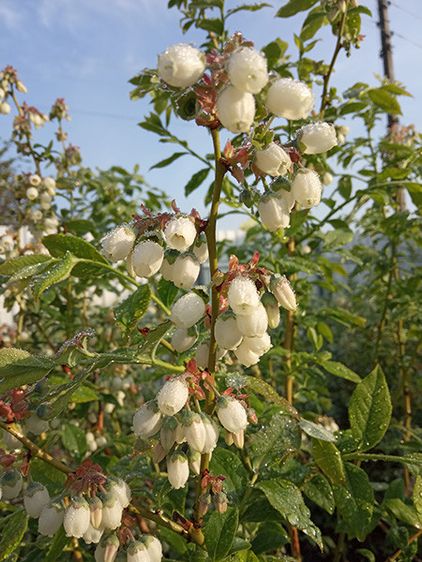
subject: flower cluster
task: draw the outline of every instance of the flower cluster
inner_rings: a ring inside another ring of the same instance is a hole
[[[148,278],[159,272],[166,279],[174,283],[178,288],[189,289],[196,283],[200,270],[200,264],[206,260],[208,255],[206,242],[198,233],[194,214],[184,215],[178,212],[174,215],[163,213],[154,217],[145,210],[147,217],[138,217],[129,225],[122,225],[105,236],[102,241],[103,253],[112,261],[126,260],[129,272],[134,276]]]
[[[6,467],[0,481],[0,499],[12,501],[23,492],[23,505],[30,518],[38,519],[38,533],[52,538],[63,526],[66,536],[84,540],[85,544],[96,544],[95,557],[96,562],[112,562],[116,558],[120,545],[126,548],[128,562],[135,562],[139,560],[151,562],[160,562],[162,557],[162,549],[160,541],[151,535],[142,535],[137,541],[135,528],[136,522],[128,510],[131,499],[131,490],[125,481],[120,478],[106,477],[102,472],[100,467],[87,460],[74,472],[70,474],[65,489],[61,495],[51,498],[47,489],[42,483],[30,481],[26,486],[21,471],[11,467],[15,459],[13,455],[0,454],[0,462]],[[143,553],[142,558],[138,553]]]

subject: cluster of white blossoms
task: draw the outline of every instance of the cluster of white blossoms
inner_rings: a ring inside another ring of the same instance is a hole
[[[234,47],[223,54],[220,62],[227,78],[216,82],[217,93],[215,113],[222,126],[234,133],[249,133],[255,120],[256,101],[254,95],[263,94],[265,107],[269,115],[295,121],[308,119],[314,107],[314,97],[310,88],[304,82],[287,77],[270,77],[265,56],[250,46],[233,43]],[[261,149],[256,149],[253,158],[254,169],[260,174],[275,177],[291,175],[290,181],[291,185],[290,190],[283,189],[266,191],[259,202],[258,211],[263,224],[270,232],[290,226],[290,214],[293,208],[306,209],[318,205],[321,199],[322,184],[316,171],[292,164],[288,149],[274,141]],[[177,44],[168,48],[158,59],[158,74],[163,81],[176,88],[187,88],[195,85],[207,69],[205,56],[198,49],[186,44]],[[344,140],[345,133],[339,129],[338,138],[334,125],[324,122],[306,124],[299,130],[293,144],[303,155],[312,155],[327,152]],[[193,270],[193,265],[189,262],[189,267]],[[211,63],[210,69],[212,74],[213,68]]]
[[[160,462],[166,459],[167,474],[169,482],[174,489],[184,488],[191,473],[199,476],[200,470],[201,455],[206,454],[210,456],[217,445],[220,432],[220,423],[226,431],[225,438],[229,445],[233,443],[241,449],[244,443],[244,431],[248,423],[247,412],[244,405],[238,400],[231,396],[222,396],[218,399],[216,407],[217,419],[204,413],[191,410],[189,403],[190,394],[189,389],[190,381],[189,372],[185,374],[171,378],[164,383],[154,400],[144,403],[136,412],[133,418],[133,429],[135,434],[142,439],[148,440],[154,437],[158,438],[154,450],[154,461]]]
[[[123,523],[122,518],[124,510],[129,506],[131,499],[131,490],[125,481],[120,478],[104,478],[104,482],[99,486],[100,490],[93,494],[91,489],[87,494],[80,492],[71,496],[65,492],[60,496],[51,498],[47,489],[42,483],[31,481],[26,487],[20,471],[9,467],[0,478],[0,499],[9,501],[15,499],[23,493],[23,505],[30,518],[38,519],[38,533],[44,536],[53,537],[63,526],[66,536],[84,540],[85,544],[96,544],[95,557],[96,562],[112,562],[116,557],[121,542],[118,537],[118,530]],[[152,536],[146,535],[137,540],[132,540],[126,548],[127,556],[127,562],[160,562],[162,558],[162,549],[160,541]],[[141,557],[138,553],[143,553]]]
[[[126,260],[128,269],[131,274],[144,278],[148,278],[160,272],[165,279],[174,283],[178,288],[191,289],[197,280],[200,270],[200,265],[206,260],[208,255],[206,241],[198,235],[193,217],[186,215],[177,215],[169,220],[163,230],[159,229],[149,232],[138,240],[135,225],[124,225],[118,227],[106,235],[102,240],[103,253],[112,261]]]

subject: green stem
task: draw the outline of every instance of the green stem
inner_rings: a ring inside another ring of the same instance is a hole
[[[178,372],[182,373],[186,370],[184,366],[183,366],[172,364],[157,358],[153,358],[152,361],[152,365],[159,367],[161,367],[172,372]]]
[[[374,453],[364,453],[356,452],[354,453],[348,453],[343,455],[344,460],[371,461],[398,462],[398,463],[409,464],[415,465],[422,466],[422,460],[415,458],[411,458],[393,455],[380,454]]]
[[[214,150],[215,170],[215,176],[211,206],[208,222],[205,232],[206,236],[209,256],[209,266],[212,289],[211,294],[211,321],[208,365],[208,369],[211,374],[215,371],[216,363],[216,353],[217,347],[214,332],[214,327],[219,311],[219,294],[216,287],[213,282],[215,275],[218,270],[218,261],[216,235],[216,229],[218,217],[218,212],[223,181],[226,170],[225,166],[221,162],[221,149],[219,131],[216,129],[211,129]],[[196,491],[195,510],[195,521],[200,524],[199,509],[200,507],[199,500],[201,493],[201,475],[208,469],[210,457],[209,454],[202,454],[201,459],[200,474],[197,485]],[[215,392],[211,389],[206,392],[206,410],[211,413],[214,408],[215,402]]]

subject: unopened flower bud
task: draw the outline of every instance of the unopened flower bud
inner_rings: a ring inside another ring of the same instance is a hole
[[[166,453],[172,448],[176,441],[176,432],[178,425],[177,419],[171,416],[165,418],[162,425],[160,432],[160,442],[163,448]]]
[[[219,492],[213,496],[213,501],[215,508],[218,513],[224,513],[227,511],[228,505],[228,500],[226,494],[223,492]]]
[[[56,182],[54,178],[49,176],[44,178],[43,178],[42,182],[44,187],[51,196],[54,196],[56,192]]]
[[[163,261],[164,255],[164,251],[161,245],[151,240],[143,240],[137,244],[128,258],[128,265],[129,269],[133,269],[134,273],[138,276],[148,278],[154,275],[159,271]]]
[[[331,124],[324,122],[319,123],[309,124],[303,127],[299,133],[299,139],[301,144],[305,146],[304,154],[318,154],[329,151],[332,148],[337,145],[337,140],[335,127]]]
[[[294,292],[289,281],[286,276],[281,276],[277,274],[272,277],[270,284],[270,290],[277,300],[280,306],[284,308],[293,312],[297,309],[296,297]]]
[[[23,481],[21,473],[15,469],[8,469],[2,476],[0,480],[0,485],[2,489],[2,496],[4,500],[11,500],[17,497],[20,493],[22,489],[23,485]]]
[[[267,61],[263,55],[254,49],[249,47],[241,47],[234,52],[230,57],[228,63],[228,74],[231,84],[242,92],[248,92],[252,94],[258,94],[264,88],[268,81]]]
[[[243,335],[238,328],[236,320],[236,317],[229,313],[219,315],[215,323],[214,330],[214,335],[217,343],[220,348],[228,350],[232,350],[238,347],[242,340]]]
[[[190,470],[193,474],[198,475],[200,474],[201,457],[201,453],[197,450],[191,449],[189,455],[189,466]]]
[[[51,502],[42,509],[38,522],[38,532],[42,535],[50,537],[53,537],[59,529],[63,523],[64,517],[64,512],[63,508],[61,504],[57,502]]]
[[[70,505],[66,508],[64,516],[63,525],[67,536],[70,537],[81,538],[88,529],[90,522],[90,510],[88,504],[84,498],[79,496],[72,499]]]
[[[168,247],[179,251],[180,252],[186,252],[191,247],[195,240],[197,233],[193,218],[186,216],[179,216],[170,220],[166,226],[164,232],[164,237],[167,243]]]
[[[214,421],[210,419],[207,415],[203,414],[202,417],[205,429],[205,441],[204,446],[201,453],[205,453],[210,454],[216,448],[219,436],[219,429]]]
[[[113,562],[116,558],[120,544],[119,540],[115,534],[111,534],[104,538],[102,538],[95,551],[95,562]]]
[[[153,449],[152,454],[152,459],[155,464],[159,464],[166,456],[167,452],[166,451],[162,446],[161,443],[156,443]]]
[[[243,449],[244,445],[244,430],[240,430],[237,432],[232,434],[233,436],[233,442],[235,446],[239,449]]]
[[[197,339],[198,335],[197,331],[195,327],[192,327],[188,329],[182,328],[177,328],[174,333],[171,339],[171,343],[176,351],[179,353],[183,353],[192,347],[195,343]]]
[[[287,174],[292,165],[290,157],[282,147],[274,142],[271,142],[265,149],[256,151],[255,156],[254,164],[260,171],[273,177],[283,176]]]
[[[237,276],[231,283],[228,292],[228,297],[229,305],[236,314],[249,314],[259,305],[259,294],[253,281],[247,277]]]
[[[322,181],[323,185],[327,186],[331,184],[333,181],[333,177],[331,173],[329,172],[325,172],[322,177]]]
[[[174,377],[166,382],[157,395],[157,402],[160,410],[164,415],[173,416],[183,408],[187,401],[189,396],[189,392],[187,384],[183,377]]]
[[[269,89],[266,101],[266,105],[269,111],[275,115],[281,117],[291,120],[305,119],[310,113],[313,107],[314,101],[313,95],[311,91],[305,83],[288,78],[282,78],[273,82]]]
[[[29,517],[36,518],[40,516],[42,510],[49,504],[50,500],[49,494],[45,486],[37,482],[32,482],[27,488],[24,495],[24,503],[25,509]]]
[[[217,402],[217,415],[220,422],[226,430],[235,433],[246,428],[248,424],[246,410],[239,401],[232,397],[228,396],[221,396]]]
[[[271,330],[277,328],[280,322],[280,313],[279,306],[278,302],[272,293],[267,292],[262,297],[261,301],[265,308],[267,314],[268,322],[268,326]]]
[[[188,44],[182,43],[178,43],[169,47],[162,53],[158,56],[158,75],[163,81],[172,86],[179,88],[186,88],[191,86],[197,82],[204,72],[205,68],[205,56],[197,49]]]
[[[240,91],[232,86],[228,86],[218,95],[216,107],[218,119],[225,128],[234,133],[249,132],[254,120],[255,114],[255,101],[253,95],[249,93]]]
[[[200,265],[198,259],[192,254],[186,253],[178,256],[173,265],[172,270],[172,280],[176,287],[188,290],[191,289],[197,280],[200,270]]]
[[[233,445],[234,442],[233,437],[233,433],[228,431],[226,431],[224,435],[224,439],[227,446],[229,446]]]
[[[128,226],[119,226],[104,237],[101,241],[103,252],[107,258],[114,262],[115,261],[119,261],[127,258],[133,247],[136,237],[135,232]]]
[[[23,93],[27,93],[28,90],[27,89],[25,85],[19,80],[16,83],[16,87],[19,92]]]
[[[93,527],[97,529],[100,527],[102,520],[102,514],[103,504],[99,497],[96,496],[89,498],[88,503],[90,511],[90,523]]]
[[[193,292],[187,293],[189,294],[184,295],[177,300],[172,307],[171,312],[171,321],[179,328],[185,328],[187,329],[195,325],[205,314],[205,304],[201,297]]]
[[[171,456],[167,458],[167,465],[168,479],[171,485],[175,489],[179,489],[184,487],[189,477],[189,465],[188,460],[185,454],[180,452],[174,452]]]
[[[161,426],[162,420],[161,413],[155,401],[151,401],[142,405],[135,413],[133,419],[133,430],[136,435],[144,439],[148,439],[159,431]]]
[[[320,203],[322,190],[321,182],[317,173],[308,169],[304,168],[298,170],[292,184],[291,192],[297,202],[304,209],[313,207]]]
[[[208,511],[211,502],[211,498],[209,493],[205,494],[203,494],[199,497],[198,506],[198,515],[199,519],[200,519],[204,518]]]

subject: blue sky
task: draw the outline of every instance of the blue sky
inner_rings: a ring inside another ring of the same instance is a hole
[[[195,161],[182,158],[170,168],[148,172],[150,166],[171,153],[171,146],[159,144],[156,136],[139,128],[136,124],[148,110],[147,101],[131,102],[128,97],[130,86],[126,81],[143,67],[155,67],[156,55],[168,45],[181,40],[199,44],[202,36],[195,31],[183,37],[178,25],[179,15],[176,10],[167,10],[167,0],[0,0],[0,66],[11,64],[17,68],[29,91],[26,97],[36,106],[45,111],[57,97],[64,97],[69,105],[73,120],[67,126],[72,143],[80,146],[86,164],[105,168],[115,163],[130,168],[137,162],[151,184],[164,189],[178,199],[181,206],[201,208],[202,193],[196,192],[187,204],[183,197],[183,186],[197,168]],[[403,99],[403,123],[415,123],[420,131],[422,124],[422,83],[421,76],[422,42],[420,35],[422,16],[420,0],[395,0],[389,9],[392,21],[396,78],[405,84],[414,97]],[[363,30],[366,37],[361,48],[348,59],[342,54],[339,59],[333,81],[341,91],[358,80],[376,84],[375,73],[381,73],[379,31],[376,25],[376,0],[361,0],[373,11],[375,18],[371,23],[367,17]],[[231,18],[231,31],[240,30],[260,48],[276,36],[291,41],[293,31],[298,29],[303,16],[284,20],[273,17],[274,11],[285,2],[273,0],[274,7],[255,14],[244,13]],[[190,140],[199,150],[210,151],[206,130],[181,121],[174,129],[178,135]],[[326,33],[315,51],[315,57],[329,58],[333,47],[333,39]],[[0,138],[8,136],[8,124],[4,118],[0,120]],[[229,7],[238,5],[240,0],[226,0]]]

